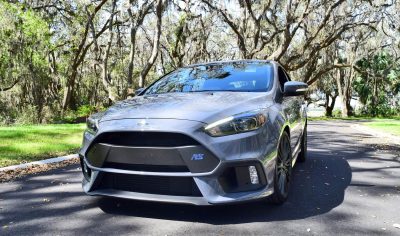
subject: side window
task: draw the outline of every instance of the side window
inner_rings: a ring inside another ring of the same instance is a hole
[[[283,70],[286,76],[288,81],[291,81],[291,79],[289,75],[286,71]]]
[[[281,89],[281,93],[282,91],[283,93],[284,85],[288,80],[287,75],[286,77],[286,73],[279,65],[278,69],[278,73],[279,81]]]

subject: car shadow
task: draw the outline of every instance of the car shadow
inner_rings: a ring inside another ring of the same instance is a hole
[[[286,220],[301,219],[325,213],[338,206],[343,202],[345,190],[350,183],[352,175],[351,169],[346,159],[324,150],[316,150],[310,149],[306,163],[298,163],[293,171],[293,179],[288,200],[282,205],[278,206],[268,203],[264,200],[255,202],[239,204],[212,206],[197,206],[148,202],[102,197],[97,199],[97,204],[103,212],[111,214],[129,216],[205,223],[216,225],[255,222],[278,221]],[[324,141],[314,139],[312,145],[315,146],[321,145]],[[311,136],[319,135],[315,133]]]

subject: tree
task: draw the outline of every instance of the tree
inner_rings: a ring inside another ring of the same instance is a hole
[[[136,36],[138,29],[143,23],[144,19],[150,12],[153,6],[153,2],[146,1],[138,7],[138,2],[133,0],[129,0],[130,7],[129,5],[128,11],[130,23],[130,50],[129,54],[128,75],[127,81],[128,83],[128,87],[130,90],[133,86],[133,74],[136,45]],[[140,9],[136,12],[134,12],[135,7]],[[131,93],[134,91],[130,91],[127,93]]]
[[[46,122],[80,116],[82,110],[90,111],[103,108],[129,96],[140,86],[145,86],[160,76],[182,66],[201,62],[238,59],[270,59],[279,61],[290,73],[292,78],[306,82],[325,100],[325,106],[328,116],[332,111],[333,105],[339,101],[346,105],[342,114],[347,115],[351,112],[350,101],[353,96],[363,92],[361,87],[370,89],[376,97],[366,97],[366,107],[372,104],[383,104],[381,94],[393,94],[389,90],[397,90],[397,77],[391,73],[371,71],[373,66],[356,63],[365,60],[372,65],[377,51],[385,51],[391,58],[392,71],[397,71],[400,52],[398,23],[400,19],[398,2],[392,1],[301,0],[263,1],[235,0],[222,1],[212,0],[175,0],[169,1],[137,0],[35,0],[23,1],[8,0],[1,1],[0,38],[0,123],[17,121],[18,117],[35,117],[28,122]],[[378,81],[374,91],[373,81]]]
[[[74,38],[79,42],[72,50],[72,55],[70,63],[68,70],[69,71],[68,76],[64,90],[64,96],[62,106],[63,112],[69,108],[74,109],[73,97],[74,93],[76,80],[78,76],[79,71],[78,70],[80,65],[82,64],[88,50],[97,39],[99,37],[106,31],[109,21],[106,22],[103,26],[97,33],[93,35],[93,39],[88,42],[89,36],[88,38],[91,23],[96,15],[107,1],[108,0],[102,0],[91,12],[90,8],[93,8],[93,2],[89,5],[84,5],[83,7],[87,13],[87,17],[84,17],[85,21],[85,27],[82,33],[78,33],[79,36]]]
[[[140,74],[139,82],[139,86],[140,88],[144,87],[145,83],[145,79],[152,66],[153,66],[157,58],[159,49],[161,31],[162,19],[162,15],[165,8],[164,9],[164,4],[163,0],[157,0],[156,5],[155,13],[157,18],[156,27],[153,38],[152,51],[151,56],[149,57]]]
[[[46,101],[50,97],[47,93],[51,85],[49,82],[50,78],[47,73],[49,64],[45,57],[50,48],[50,33],[48,29],[47,24],[38,14],[31,10],[24,10],[23,5],[17,4],[11,4],[4,2],[0,2],[0,15],[2,16],[0,20],[0,93],[5,93],[19,85],[19,90],[22,96],[13,99],[19,102],[17,109],[23,106],[30,106],[36,112],[34,121],[41,121],[40,114]]]
[[[367,108],[363,111],[371,116],[386,115],[390,115],[393,106],[390,105],[390,97],[394,97],[399,93],[400,83],[400,66],[392,55],[382,52],[362,59],[357,62],[357,66],[364,72],[358,76],[354,84],[354,88],[359,96],[361,103]]]

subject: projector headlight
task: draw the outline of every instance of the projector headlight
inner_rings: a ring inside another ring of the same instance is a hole
[[[235,134],[252,131],[257,129],[264,125],[266,121],[266,116],[259,111],[254,111],[250,112],[241,113],[237,115],[229,117],[223,119],[210,124],[204,127],[205,132],[211,136],[216,137],[230,135]]]
[[[86,129],[89,133],[93,134],[97,133],[98,129],[98,119],[92,117],[88,117],[86,123],[87,129]]]

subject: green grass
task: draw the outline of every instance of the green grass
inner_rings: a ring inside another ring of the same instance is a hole
[[[57,156],[64,155],[76,152],[79,148],[82,140],[82,135],[85,128],[85,124],[58,124],[56,125],[38,125],[20,126],[0,127],[0,167],[6,166],[44,159]]]
[[[328,120],[361,120],[372,119],[370,118],[366,118],[362,117],[364,118],[358,117],[349,117],[345,118],[337,117],[330,117],[323,116],[319,117],[307,117],[307,120],[313,121]]]
[[[307,119],[311,121],[328,120],[343,120],[360,121],[364,121],[359,124],[361,124],[377,130],[378,131],[387,132],[387,133],[395,135],[400,136],[400,117],[383,118],[379,117],[350,117],[346,118],[334,117],[308,117]]]
[[[400,120],[394,119],[375,119],[368,122],[362,124],[374,129],[375,129],[379,131],[386,132],[395,135],[400,136]]]
[[[339,117],[330,117],[323,116],[319,117],[308,117],[307,119],[312,121],[327,120],[345,120],[362,121],[360,120],[367,121],[373,121],[377,120],[378,121],[383,120],[381,121],[389,120],[400,121],[400,117],[390,117],[392,118],[376,117],[359,116],[353,117],[355,116],[345,118]]]

